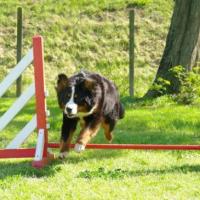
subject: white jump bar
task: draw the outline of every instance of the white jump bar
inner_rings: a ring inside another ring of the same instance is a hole
[[[35,87],[34,83],[30,85],[26,90],[12,105],[7,111],[0,119],[0,131],[4,129],[7,125],[16,115],[24,106],[31,98],[35,93]]]
[[[14,81],[17,80],[17,79],[22,73],[29,65],[30,64],[32,63],[33,59],[33,49],[30,49],[28,52],[22,59],[10,72],[0,84],[0,97],[2,97],[7,90]]]
[[[35,129],[37,125],[36,119],[36,115],[33,116],[33,117],[26,125],[16,136],[7,146],[6,149],[16,149],[20,147],[30,135]]]

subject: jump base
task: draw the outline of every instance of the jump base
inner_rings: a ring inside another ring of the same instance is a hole
[[[47,165],[49,164],[49,162],[55,159],[55,155],[53,154],[48,153],[47,157],[45,157],[41,160],[37,161],[32,161],[32,167],[39,169],[41,169]]]

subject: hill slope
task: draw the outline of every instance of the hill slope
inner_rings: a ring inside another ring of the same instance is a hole
[[[80,69],[85,69],[99,72],[102,74],[115,81],[119,88],[122,95],[128,95],[128,12],[126,8],[128,3],[135,3],[137,9],[136,14],[135,28],[136,48],[135,50],[136,54],[135,64],[136,68],[136,95],[141,97],[147,89],[153,78],[163,50],[173,5],[173,0],[130,0],[126,1],[120,0],[116,1],[112,0],[97,1],[93,0],[69,1],[57,1],[53,0],[37,1],[27,0],[22,2],[20,1],[9,0],[0,2],[0,36],[0,81],[10,69],[15,65],[16,43],[16,6],[23,6],[24,18],[23,22],[24,30],[24,37],[23,52],[25,53],[31,45],[31,39],[33,35],[40,34],[44,37],[45,45],[45,65],[47,81],[47,85],[51,89],[54,83],[56,75],[61,72],[65,72],[69,75]],[[26,71],[24,79],[24,84],[31,81],[32,68]],[[11,92],[14,91],[12,87]]]

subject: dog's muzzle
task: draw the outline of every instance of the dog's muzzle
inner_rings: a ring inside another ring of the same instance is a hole
[[[77,106],[78,108],[77,104],[66,104],[64,111],[64,112],[67,116],[72,118],[74,115],[74,118],[76,114],[77,116],[77,109],[78,111]]]

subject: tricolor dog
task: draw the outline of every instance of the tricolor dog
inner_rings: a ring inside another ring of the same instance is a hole
[[[118,93],[115,85],[111,81],[100,75],[95,73],[85,72],[85,71],[76,74],[68,78],[65,74],[59,74],[57,80],[57,84],[56,89],[57,93],[58,103],[60,107],[63,111],[63,121],[61,131],[60,153],[59,158],[65,158],[69,151],[69,145],[71,142],[73,134],[76,129],[77,123],[80,122],[81,128],[80,133],[78,137],[74,148],[76,152],[80,152],[84,150],[86,146],[90,139],[96,135],[100,127],[103,127],[105,136],[110,143],[112,140],[112,132],[115,126],[118,119],[122,119],[124,116],[124,108],[120,102]]]

